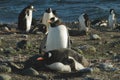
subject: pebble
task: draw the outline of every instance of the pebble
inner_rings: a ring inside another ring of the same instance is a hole
[[[99,35],[95,34],[91,34],[90,37],[91,40],[101,40],[101,37]]]
[[[36,34],[44,34],[41,32],[37,31]]]
[[[17,43],[17,48],[24,49],[26,49],[29,45],[28,40],[22,40]]]
[[[90,52],[91,53],[95,53],[96,52],[96,48],[94,46],[88,45],[82,45],[84,46],[79,46],[78,48],[84,51]]]
[[[11,68],[5,65],[0,65],[0,73],[7,72],[5,73],[11,72]]]
[[[99,73],[100,71],[100,69],[96,67],[93,68],[93,73]]]
[[[6,74],[0,74],[0,80],[11,80],[11,76],[10,76]]]
[[[83,51],[80,49],[76,47],[73,47],[71,48],[80,54],[83,54]]]
[[[79,72],[84,73],[89,73],[93,72],[93,69],[91,68],[87,68],[79,70]]]
[[[25,34],[25,35],[20,36],[23,38],[28,38],[28,35]]]
[[[118,69],[116,67],[115,69],[111,63],[100,63],[99,66],[100,69],[106,71],[114,71]]]
[[[111,51],[107,51],[107,53],[113,54],[115,52]]]
[[[29,69],[26,69],[21,72],[22,74],[22,75],[35,76],[39,75],[38,71],[36,71],[36,70],[32,68],[27,68]]]
[[[120,54],[116,55],[113,57],[114,61],[120,62]]]
[[[10,32],[10,29],[8,27],[4,27],[4,31],[9,32]]]

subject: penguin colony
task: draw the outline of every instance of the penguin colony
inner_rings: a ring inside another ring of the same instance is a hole
[[[80,54],[70,49],[70,41],[69,34],[67,28],[67,26],[62,23],[60,19],[56,16],[55,11],[50,8],[46,9],[43,15],[41,23],[45,25],[47,28],[46,35],[41,43],[42,46],[40,47],[41,49],[39,50],[44,51],[44,52],[43,56],[40,57],[35,60],[42,61],[43,61],[45,66],[46,67],[52,70],[64,72],[78,71],[82,69],[85,69],[84,65],[80,61],[82,57]],[[24,32],[29,32],[31,28],[32,18],[32,13],[34,10],[34,6],[31,5],[24,8],[19,15],[18,20],[18,29]],[[88,32],[88,31],[90,27],[90,22],[88,14],[84,13],[80,15],[78,19],[79,21],[80,26],[79,27],[79,31],[83,31]],[[115,28],[116,21],[115,17],[115,13],[114,9],[110,9],[110,14],[108,20],[108,24],[111,29]]]
[[[35,12],[34,6],[32,5],[28,5],[30,6],[25,7],[20,13],[18,17],[18,29],[23,32],[29,32],[31,28],[32,20],[32,15],[34,10]],[[83,31],[88,32],[88,31],[90,27],[90,20],[88,14],[84,13],[80,15],[78,19],[79,25],[78,29],[79,31]],[[49,33],[48,32],[49,26],[50,28],[50,23],[48,23],[48,19],[49,20],[54,17],[58,17],[56,15],[56,11],[51,9],[52,8],[47,8],[44,13],[42,18],[41,23],[45,25],[47,29],[47,30],[45,34]],[[106,22],[101,22],[99,21],[95,24],[99,24],[100,26],[104,25],[102,26],[106,25],[104,26],[108,25],[108,27],[110,27],[112,29],[116,28],[116,23],[115,10],[114,9],[110,9],[109,13],[110,12],[108,19],[108,23]]]

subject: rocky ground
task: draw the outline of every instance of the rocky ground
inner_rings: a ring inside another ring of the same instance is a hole
[[[72,41],[72,48],[79,52],[79,53],[83,55],[87,58],[90,63],[90,67],[94,70],[90,73],[88,73],[83,75],[79,75],[79,73],[77,73],[77,76],[72,76],[72,75],[64,77],[63,75],[67,75],[65,73],[61,73],[53,71],[48,70],[42,71],[37,71],[32,68],[31,68],[27,71],[23,71],[23,73],[19,73],[12,71],[8,64],[5,62],[13,62],[20,66],[17,68],[21,67],[22,68],[23,66],[22,62],[26,61],[28,58],[36,54],[39,54],[39,49],[40,43],[44,36],[45,35],[39,32],[38,32],[34,34],[23,34],[17,33],[13,30],[12,32],[7,29],[1,30],[0,33],[0,80],[10,80],[11,77],[11,80],[52,80],[50,79],[55,80],[120,80],[120,31],[118,30],[110,30],[106,27],[99,27],[101,26],[92,27],[87,35],[79,35],[76,30],[71,24],[66,24],[73,30],[71,31],[70,32],[70,37]],[[9,78],[7,79],[2,79],[2,77]],[[73,35],[73,33],[76,34],[78,35]]]

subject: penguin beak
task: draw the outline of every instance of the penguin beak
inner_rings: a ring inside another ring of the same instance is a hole
[[[44,58],[40,57],[38,57],[37,60],[40,61],[44,60]]]
[[[48,20],[48,23],[51,23],[51,20]]]

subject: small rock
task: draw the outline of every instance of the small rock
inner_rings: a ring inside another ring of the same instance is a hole
[[[81,51],[86,51],[91,53],[95,53],[96,52],[96,48],[94,46],[86,45],[82,45],[84,46],[79,46],[79,49],[83,50]]]
[[[72,47],[72,49],[81,54],[83,54],[83,51],[80,49],[76,47]]]
[[[7,57],[8,56],[13,53],[16,53],[16,50],[11,47],[7,48],[4,49],[4,53]]]
[[[101,63],[100,65],[99,63],[99,67],[101,70],[108,71],[113,71],[117,70],[116,67],[115,69],[111,63]]]
[[[25,35],[20,36],[23,38],[28,38],[28,35],[25,34]]]
[[[91,34],[90,37],[91,40],[101,40],[101,37],[99,35],[95,34]]]
[[[100,42],[97,42],[96,45],[102,45],[104,43]]]
[[[36,34],[44,34],[41,32],[37,31]]]
[[[17,43],[17,48],[24,49],[28,48],[29,44],[30,45],[28,41],[29,40],[22,40]]]
[[[11,68],[7,66],[3,65],[0,65],[0,71],[1,73],[6,72],[11,72]]]
[[[111,54],[115,53],[112,51],[107,51],[107,53]]]
[[[100,71],[100,69],[96,67],[93,68],[93,73],[99,73]]]
[[[4,27],[4,31],[9,32],[10,32],[10,29],[8,27]]]
[[[108,44],[110,43],[110,41],[106,41],[103,43]]]
[[[86,80],[102,80],[100,79],[95,79],[91,77],[87,77],[83,79]]]
[[[16,73],[20,71],[21,68],[19,66],[12,62],[10,62],[9,61],[8,66],[11,67],[12,72]]]
[[[78,72],[86,73],[90,73],[93,72],[93,69],[91,68],[84,68],[86,69],[82,69]]]
[[[0,74],[0,80],[11,80],[11,76],[10,76],[6,74]]]
[[[119,63],[120,59],[120,54],[116,55],[115,55],[113,59],[115,60],[113,61],[118,61]]]
[[[29,68],[22,71],[23,76],[24,75],[35,76],[39,75],[38,71],[36,71],[36,70],[32,68]]]
[[[5,50],[2,48],[0,48],[0,51],[3,52]]]
[[[39,76],[45,80],[49,80],[49,76],[48,75],[43,73],[44,74],[39,74]],[[50,80],[51,80],[51,79],[50,78]]]

